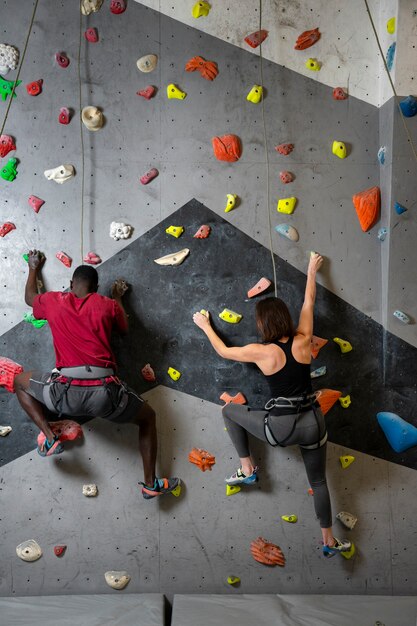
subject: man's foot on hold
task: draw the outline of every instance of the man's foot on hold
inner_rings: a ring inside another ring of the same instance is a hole
[[[251,475],[245,475],[242,470],[242,468],[240,468],[233,474],[228,478],[225,478],[225,482],[229,485],[252,484],[256,483],[258,479],[257,473],[259,469],[258,467],[255,467]]]
[[[41,446],[38,445],[37,450],[38,454],[44,457],[59,454],[61,454],[64,450],[63,444],[59,441],[58,436],[55,435],[50,443],[46,437],[45,440]]]
[[[144,483],[139,483],[143,485],[142,487],[142,494],[145,499],[151,499],[155,497],[169,493],[173,491],[182,484],[180,478],[174,477],[169,478],[155,478],[153,487],[149,487]]]
[[[334,539],[335,543],[332,547],[325,545],[323,547],[323,555],[327,558],[331,558],[336,554],[350,550],[352,545],[350,541],[345,541],[340,540],[335,537]]]

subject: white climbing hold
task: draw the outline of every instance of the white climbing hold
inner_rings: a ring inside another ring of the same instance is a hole
[[[42,555],[42,550],[38,543],[35,540],[31,539],[20,543],[16,548],[16,552],[18,557],[23,560],[29,562],[38,560]]]
[[[291,226],[292,225],[282,223],[275,226],[275,230],[282,236],[296,243],[299,239],[299,234],[295,227]]]
[[[84,484],[82,490],[83,495],[87,497],[94,497],[98,495],[98,489],[96,484]]]
[[[12,430],[12,427],[10,426],[0,426],[0,436],[3,437],[7,436]]]
[[[97,107],[93,106],[87,106],[82,109],[81,115],[84,126],[90,131],[97,131],[102,128],[104,122],[104,118],[102,113]]]
[[[322,366],[311,372],[310,376],[312,379],[320,377],[326,374],[327,372],[327,370],[326,366]]]
[[[408,315],[405,313],[399,310],[395,310],[393,313],[394,317],[395,317],[400,321],[405,324],[409,324],[410,323],[410,319]]]
[[[107,571],[104,575],[107,584],[111,587],[115,589],[120,590],[126,587],[129,582],[131,578],[126,571]]]
[[[81,0],[81,13],[86,16],[90,15],[90,13],[99,11],[102,5],[104,0]]]
[[[68,164],[64,164],[49,170],[45,170],[44,173],[45,177],[49,180],[54,180],[57,184],[62,184],[70,179],[75,176],[75,171],[73,165]]]
[[[112,222],[110,225],[110,237],[117,241],[121,239],[126,239],[130,237],[132,232],[132,226],[129,225],[122,222],[121,223],[117,222]]]
[[[187,247],[177,252],[170,254],[164,256],[154,260],[154,262],[160,265],[171,266],[175,266],[180,265],[189,254],[190,251]]]
[[[6,44],[0,44],[0,74],[6,75],[10,70],[15,70],[17,67],[19,59],[19,53],[17,49],[13,46]]]
[[[357,517],[350,513],[345,511],[341,511],[336,515],[337,519],[343,523],[343,525],[352,530],[356,524],[357,522]]]
[[[138,59],[136,63],[137,67],[140,71],[144,73],[148,73],[152,71],[156,68],[158,59],[157,55],[152,54],[148,54]]]

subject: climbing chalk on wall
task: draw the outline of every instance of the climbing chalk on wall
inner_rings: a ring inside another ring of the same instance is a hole
[[[325,388],[320,390],[316,392],[316,399],[320,406],[323,415],[326,415],[335,404],[341,395],[342,395],[340,391]]]
[[[14,46],[6,44],[0,44],[0,74],[6,75],[10,70],[16,70],[18,65],[19,58],[19,54],[18,50]]]
[[[97,107],[93,106],[87,106],[82,109],[81,117],[84,125],[89,131],[97,131],[102,128],[104,122],[104,118],[103,114]]]
[[[211,471],[212,467],[215,463],[215,457],[205,450],[200,448],[193,448],[189,453],[188,458],[189,462],[196,465],[200,470],[204,472],[207,470]]]
[[[256,104],[260,102],[263,96],[263,87],[259,85],[254,85],[249,92],[246,97],[247,102],[248,101]]]
[[[196,233],[195,232],[194,238],[201,239],[206,239],[209,235],[211,231],[211,227],[208,225],[203,225],[201,226],[200,226]]]
[[[315,58],[309,58],[305,63],[305,67],[310,70],[313,71],[320,71],[321,67],[321,63]]]
[[[182,226],[172,226],[172,225],[167,228],[165,232],[170,235],[176,238],[179,238],[184,232],[184,227]]]
[[[127,8],[127,5],[126,0],[111,0],[110,5],[110,9],[111,13],[116,14],[116,15],[121,14],[125,12]]]
[[[208,16],[211,9],[211,5],[206,0],[202,0],[195,3],[192,9],[192,16],[196,19]]]
[[[149,363],[147,363],[141,370],[142,377],[148,382],[156,382],[156,377],[153,369]]]
[[[4,222],[0,227],[0,237],[3,237],[13,230],[17,229],[16,228],[14,224],[10,222]]]
[[[292,152],[294,148],[294,144],[290,143],[283,143],[276,146],[275,145],[275,150],[281,154],[285,156],[287,156]]]
[[[104,0],[81,0],[81,13],[86,16],[90,15],[93,12],[98,12],[102,5]]]
[[[10,158],[7,163],[0,171],[0,176],[5,180],[11,182],[16,178],[17,174],[17,159],[15,158]]]
[[[296,243],[299,239],[299,234],[295,227],[291,226],[292,225],[282,223],[275,226],[275,230],[282,236]]]
[[[201,76],[207,80],[212,81],[217,77],[218,73],[218,69],[217,64],[213,61],[206,61],[203,57],[199,56],[195,56],[188,61],[185,66],[185,71],[190,72],[199,71]]]
[[[28,197],[28,202],[35,212],[38,213],[40,209],[43,205],[46,202],[37,196],[32,195]]]
[[[111,587],[118,590],[124,589],[131,579],[129,575],[126,571],[112,571],[114,570],[105,572],[105,579],[107,584]]]
[[[70,62],[70,60],[66,54],[67,53],[61,52],[57,52],[55,55],[55,59],[57,63],[60,67],[65,68],[69,66]]]
[[[232,396],[227,392],[226,391],[221,394],[219,399],[225,402],[225,404],[229,404],[230,403],[243,405],[247,402],[246,398],[242,392],[238,392],[235,396]]]
[[[144,73],[148,73],[152,71],[156,68],[158,60],[157,55],[152,54],[148,54],[138,59],[136,63],[137,67],[140,71]]]
[[[304,50],[310,47],[316,43],[320,38],[321,34],[318,28],[313,29],[305,31],[298,36],[296,43],[294,47],[297,50]]]
[[[175,84],[172,83],[167,86],[167,95],[168,99],[177,99],[181,100],[185,99],[187,94],[179,89]]]
[[[345,159],[347,155],[347,151],[345,143],[340,141],[334,140],[332,146],[332,153],[341,159]]]
[[[14,141],[12,137],[10,135],[4,134],[0,136],[0,157],[3,158],[11,151],[16,150],[16,146]]]
[[[348,94],[346,90],[344,88],[340,87],[335,87],[332,93],[333,99],[338,100],[344,100],[348,98]]]
[[[297,200],[295,197],[290,197],[288,198],[278,199],[277,210],[278,212],[286,214],[292,214],[295,209],[296,204]]]
[[[30,539],[19,544],[16,549],[17,556],[21,559],[25,561],[32,562],[38,560],[42,555],[42,550],[38,543],[34,539]]]
[[[321,366],[310,373],[310,377],[313,379],[326,375],[327,371],[327,370],[326,366]]]
[[[238,197],[236,194],[227,194],[227,198],[226,205],[224,211],[225,212],[227,213],[234,209],[236,205]]]
[[[364,232],[368,231],[374,224],[378,218],[380,209],[380,190],[378,186],[376,186],[358,193],[353,196],[352,199],[361,227]]]
[[[393,312],[393,316],[401,322],[405,324],[410,324],[410,318],[407,314],[400,310],[396,310]]]
[[[8,392],[15,393],[14,385],[14,381],[15,377],[23,371],[23,367],[19,364],[6,357],[0,357],[0,387],[4,387]]]
[[[285,558],[280,548],[276,545],[268,541],[261,537],[258,537],[257,539],[251,542],[250,550],[254,559],[259,562],[266,565],[274,566],[278,565],[283,567],[285,564]]]
[[[28,94],[32,96],[36,96],[43,92],[42,91],[43,80],[41,79],[33,81],[25,86]]]
[[[395,452],[401,453],[412,447],[417,446],[417,428],[413,425],[403,419],[397,414],[390,412],[377,412],[377,418],[379,425],[383,431],[389,443]]]
[[[75,171],[73,165],[69,164],[64,164],[49,170],[44,170],[44,176],[49,180],[54,180],[57,184],[62,184],[74,177]]]
[[[137,95],[141,96],[146,99],[149,100],[154,96],[156,92],[156,88],[152,85],[148,85],[147,87],[141,90],[137,91]]]
[[[268,31],[263,29],[251,33],[244,38],[244,40],[250,47],[255,48],[256,48],[265,41],[268,35]]]
[[[57,259],[67,267],[70,268],[72,264],[72,258],[68,255],[65,253],[61,251],[58,251],[55,256],[56,256]]]
[[[12,433],[12,427],[10,426],[0,426],[0,436],[3,437],[7,436],[11,431]]]
[[[12,94],[13,93],[13,97],[17,97],[15,90],[14,93],[12,88],[16,89],[17,86],[21,84],[22,80],[16,81],[9,81],[5,79],[0,76],[0,90],[1,98],[4,102],[7,98],[7,96]]]
[[[169,367],[167,371],[168,374],[172,380],[177,381],[178,381],[181,376],[181,372],[172,367]]]
[[[239,323],[242,319],[242,315],[233,311],[229,309],[225,308],[219,315],[220,318],[224,321],[233,324]]]
[[[159,175],[159,172],[157,168],[152,168],[140,177],[140,181],[142,185],[146,185],[149,183]]]
[[[253,287],[249,289],[247,293],[247,297],[250,298],[254,297],[264,292],[270,287],[272,283],[271,282],[268,278],[264,277],[262,277]]]
[[[240,140],[235,134],[228,134],[230,135],[216,136],[212,138],[212,143],[214,154],[217,159],[223,161],[234,162],[240,159],[242,151]]]
[[[91,43],[97,43],[99,40],[98,32],[96,28],[92,27],[90,27],[84,32],[84,36],[87,41]]]
[[[353,348],[350,342],[346,340],[342,339],[336,336],[333,340],[339,347],[342,353],[344,354],[349,352],[353,350]]]
[[[160,265],[171,266],[175,266],[180,265],[189,254],[190,251],[187,247],[177,252],[169,254],[154,260],[154,262]]]
[[[83,258],[83,263],[84,263],[92,265],[96,265],[101,264],[102,260],[96,253],[92,252],[88,252]]]
[[[111,222],[110,227],[110,234],[109,232],[110,237],[117,241],[121,239],[126,239],[130,237],[132,233],[132,226],[121,222]]]

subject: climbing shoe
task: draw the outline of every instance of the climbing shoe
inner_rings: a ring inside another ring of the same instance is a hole
[[[56,434],[50,444],[46,438],[41,446],[38,445],[37,450],[38,454],[44,457],[62,453],[64,450],[63,444],[59,440]]]
[[[143,483],[142,483],[142,494],[145,499],[151,499],[158,496],[173,492],[173,491],[182,484],[180,478],[174,477],[169,478],[155,478],[153,487],[150,487]]]
[[[334,537],[335,543],[332,547],[325,545],[323,547],[323,554],[326,558],[330,558],[339,553],[349,551],[352,545],[350,541],[342,541]]]
[[[258,479],[257,473],[259,468],[255,467],[251,475],[247,476],[242,472],[242,468],[240,468],[232,475],[228,478],[225,478],[225,482],[229,485],[252,484],[257,483]]]

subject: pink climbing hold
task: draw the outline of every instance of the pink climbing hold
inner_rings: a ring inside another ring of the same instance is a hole
[[[290,154],[293,150],[294,149],[294,145],[290,143],[285,143],[275,146],[275,150],[281,154],[286,156]]]
[[[0,237],[3,237],[16,228],[14,224],[10,222],[6,222],[0,226]]]
[[[150,170],[142,176],[141,175],[140,180],[141,184],[146,185],[159,175],[159,171],[155,168],[153,168]]]
[[[194,236],[194,238],[203,239],[207,238],[209,235],[211,231],[211,227],[207,225],[202,225],[197,231]]]
[[[97,29],[93,27],[89,27],[85,32],[84,35],[87,41],[91,43],[97,43],[99,39]]]
[[[257,48],[267,37],[268,35],[268,31],[266,30],[259,30],[250,34],[244,38],[244,40],[249,46],[253,48]]]
[[[92,252],[89,252],[84,256],[83,261],[84,263],[92,265],[96,265],[101,264],[102,260],[96,253]]]
[[[39,79],[28,84],[26,86],[27,93],[32,96],[35,96],[39,95],[42,91],[43,80]]]
[[[149,85],[144,89],[137,92],[137,95],[141,96],[148,100],[150,100],[154,95],[156,91],[155,87],[151,85]]]
[[[124,0],[111,0],[110,7],[110,11],[114,14],[119,14],[123,13],[126,9],[127,8],[126,1]]]
[[[348,98],[348,95],[346,91],[341,87],[337,87],[333,89],[333,99],[338,100],[344,100]]]
[[[2,158],[6,156],[9,152],[16,149],[13,138],[9,135],[5,134],[1,135],[0,136],[0,157]]]
[[[247,400],[242,392],[238,392],[235,396],[231,396],[228,392],[224,391],[219,398],[219,399],[225,402],[225,404],[233,403],[234,404],[242,404],[240,405],[246,404]]]
[[[65,68],[69,66],[70,62],[70,60],[64,52],[56,52],[55,57],[56,61],[60,67]]]
[[[17,375],[23,372],[23,367],[19,364],[5,357],[0,357],[0,387],[3,387],[13,394],[15,392],[14,385],[14,380]]]
[[[30,205],[33,209],[36,213],[38,213],[40,209],[45,202],[45,201],[36,196],[32,195],[28,198],[29,205]]]
[[[248,290],[247,294],[248,298],[251,298],[262,293],[267,290],[270,286],[272,284],[270,280],[265,277],[262,277],[252,288]]]
[[[67,546],[65,545],[56,545],[58,546],[54,546],[54,554],[58,557],[64,556],[63,555],[66,550]]]
[[[149,363],[148,363],[141,369],[141,373],[144,379],[145,380],[149,382],[154,382],[156,381],[156,377],[153,369]]]
[[[280,174],[280,178],[282,183],[287,184],[293,182],[294,178],[293,174],[291,172],[287,171],[281,171]]]
[[[70,123],[70,110],[66,107],[62,107],[60,110],[59,116],[58,120],[60,124],[66,125]]]
[[[55,254],[56,258],[62,262],[66,267],[70,268],[72,264],[72,259],[65,253],[61,251],[60,251]]]
[[[61,442],[74,440],[83,436],[83,433],[81,425],[74,421],[70,420],[61,420],[54,422],[50,422],[49,425],[55,436],[57,436],[59,441]],[[41,449],[45,441],[45,436],[41,431],[37,438],[37,444]]]

